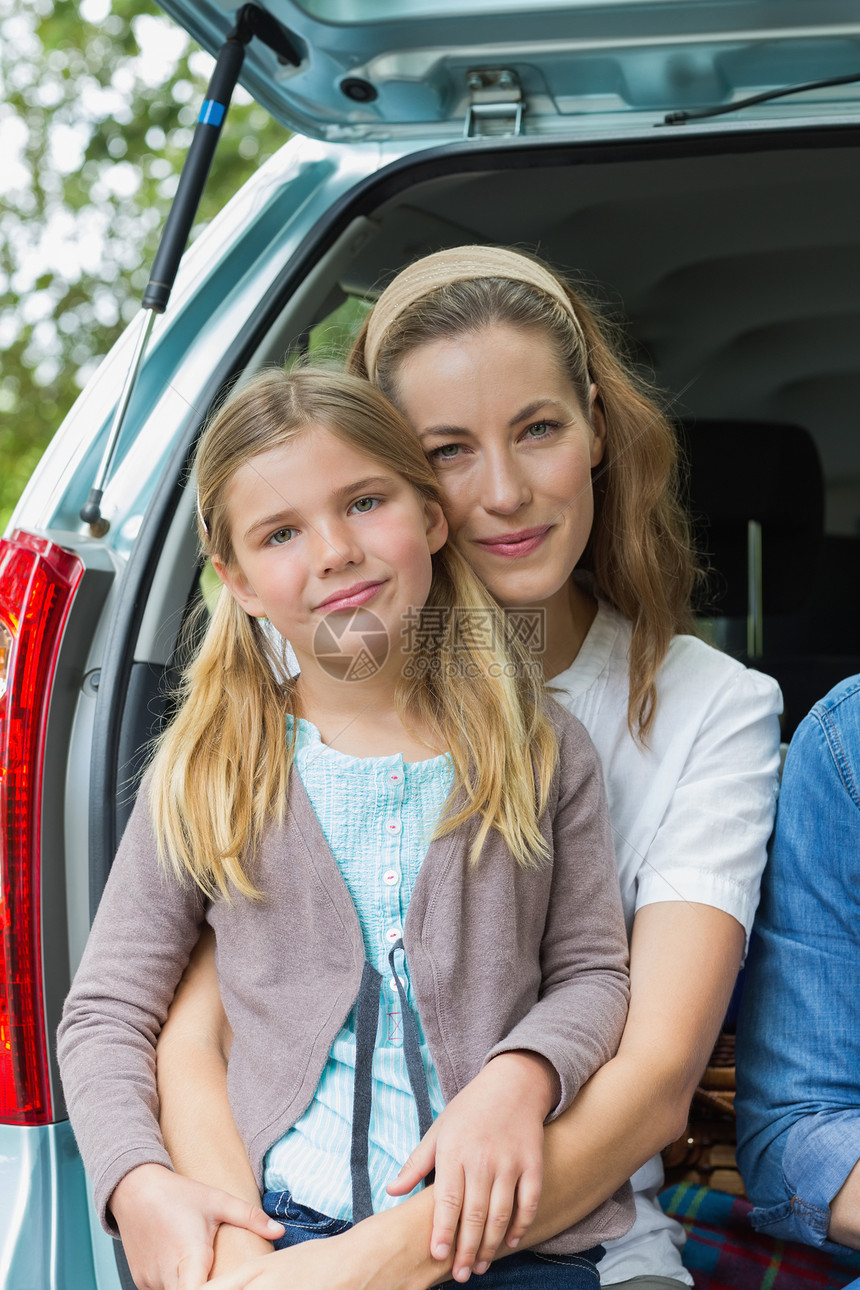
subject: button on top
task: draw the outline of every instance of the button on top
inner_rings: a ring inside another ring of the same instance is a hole
[[[389,776],[392,783],[399,783],[402,777],[399,771],[392,771]]]

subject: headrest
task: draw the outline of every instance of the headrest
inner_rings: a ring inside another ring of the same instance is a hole
[[[748,520],[756,520],[762,525],[762,578],[764,609],[766,615],[789,613],[801,608],[811,594],[819,561],[824,529],[824,486],[818,451],[810,433],[799,426],[751,422],[698,421],[684,425],[681,437],[689,465],[688,497],[698,548],[712,571],[707,599],[696,608],[702,613],[744,618],[748,603],[747,556]]]

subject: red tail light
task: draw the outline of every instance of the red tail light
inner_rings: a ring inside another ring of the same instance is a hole
[[[52,1120],[42,987],[40,823],[42,774],[49,703],[63,630],[74,595],[84,571],[79,558],[46,540],[17,530],[9,540],[0,540],[0,1123],[39,1124]]]

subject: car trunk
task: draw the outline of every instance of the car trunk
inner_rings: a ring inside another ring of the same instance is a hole
[[[576,144],[520,139],[443,146],[395,161],[358,185],[318,222],[256,310],[255,322],[212,368],[210,398],[241,369],[284,361],[329,337],[345,343],[335,324],[346,300],[372,300],[400,266],[433,249],[478,241],[534,249],[584,287],[624,332],[632,357],[664,392],[664,405],[682,428],[690,461],[690,491],[704,557],[713,567],[711,598],[702,605],[702,630],[743,659],[777,676],[786,691],[786,739],[813,701],[844,675],[860,669],[860,439],[854,423],[860,388],[860,243],[856,225],[860,179],[854,160],[860,132],[855,125],[797,122],[790,127],[716,128],[650,133],[621,142],[593,140]],[[93,762],[90,823],[91,899],[96,904],[134,795],[128,785],[164,709],[164,689],[175,671],[176,626],[201,591],[195,563],[194,500],[184,481],[188,458],[208,407],[203,402],[163,474],[123,576],[98,692],[94,743],[104,754]],[[748,640],[750,522],[759,524],[761,640]]]
[[[860,527],[860,450],[852,421],[860,384],[857,205],[858,84],[831,85],[720,117],[667,125],[667,114],[736,110],[744,98],[808,82],[857,77],[860,22],[845,0],[770,5],[759,0],[613,0],[609,3],[554,0],[524,7],[514,0],[414,0],[399,6],[346,0],[269,0],[261,26],[248,25],[230,0],[161,0],[164,8],[213,54],[229,42],[244,43],[240,81],[282,121],[330,145],[379,143],[380,156],[397,158],[346,190],[321,214],[229,345],[211,346],[212,364],[132,547],[96,707],[97,736],[107,755],[93,773],[94,901],[106,876],[127,807],[109,808],[151,722],[150,713],[194,576],[191,501],[180,480],[208,403],[236,372],[300,351],[347,298],[371,299],[402,265],[433,249],[477,241],[529,247],[584,284],[625,331],[633,357],[665,392],[664,405],[684,428],[691,470],[690,496],[704,556],[715,568],[713,594],[700,605],[715,641],[776,672],[788,690],[787,734],[816,695],[860,654],[860,624],[851,621]],[[814,592],[826,582],[827,628]]]
[[[309,343],[347,298],[371,298],[401,265],[432,249],[476,241],[528,247],[571,274],[624,330],[632,356],[664,393],[664,406],[685,429],[702,550],[715,569],[710,598],[702,602],[704,629],[738,655],[776,674],[787,690],[787,737],[812,701],[840,676],[860,667],[860,630],[856,609],[860,574],[860,440],[853,421],[860,387],[860,319],[856,291],[860,268],[856,215],[860,176],[852,161],[860,134],[855,126],[798,125],[794,128],[707,130],[574,145],[522,140],[439,148],[396,161],[359,185],[319,222],[256,312],[255,324],[211,372],[211,397],[240,369],[283,360]],[[129,804],[119,787],[152,724],[152,703],[171,664],[171,649],[141,624],[177,624],[195,582],[192,500],[181,481],[201,414],[176,449],[132,551],[98,695],[97,741],[107,754],[96,768],[95,899],[108,869]],[[747,520],[761,523],[763,638],[747,641]]]

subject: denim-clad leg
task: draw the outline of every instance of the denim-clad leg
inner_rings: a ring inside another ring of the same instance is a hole
[[[483,1276],[473,1276],[468,1284],[476,1290],[598,1290],[599,1280],[596,1264],[604,1252],[602,1245],[573,1255],[543,1255],[527,1251],[509,1256],[497,1262]],[[275,1244],[275,1249],[285,1249],[309,1240],[326,1238],[344,1232],[353,1225],[348,1221],[332,1218],[297,1203],[288,1191],[264,1193],[263,1206],[266,1213],[285,1225],[285,1233]],[[445,1282],[446,1286],[456,1286],[455,1282]]]
[[[473,1275],[467,1285],[476,1290],[599,1290],[599,1275],[596,1264],[605,1251],[599,1246],[590,1250],[568,1255],[542,1255],[527,1251],[504,1258],[494,1263],[486,1273],[480,1276]],[[459,1283],[449,1282],[445,1285],[452,1287]]]
[[[268,1215],[284,1225],[285,1234],[274,1243],[276,1249],[284,1249],[314,1239],[320,1239],[339,1234],[349,1229],[353,1225],[348,1221],[331,1218],[296,1202],[289,1191],[268,1191],[263,1196],[262,1207]]]

